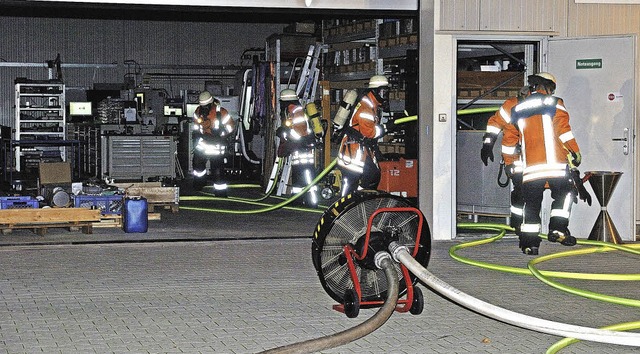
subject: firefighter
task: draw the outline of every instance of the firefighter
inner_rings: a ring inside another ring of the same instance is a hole
[[[520,90],[519,95],[510,98],[505,101],[497,112],[489,118],[485,134],[483,136],[483,144],[481,150],[481,159],[485,166],[488,166],[488,160],[494,161],[494,156],[493,149],[496,141],[499,135],[507,124],[511,123],[511,109],[529,95],[529,89],[527,85]],[[512,188],[510,194],[510,226],[514,228],[517,235],[520,231],[520,226],[522,222],[523,214],[523,203],[521,187],[522,183],[522,164],[519,160],[514,162],[513,170],[511,173]],[[503,162],[501,162],[501,168],[503,168]]]
[[[232,151],[230,147],[233,142],[236,123],[225,108],[221,107],[218,101],[207,91],[203,91],[199,96],[199,105],[194,112],[193,123],[194,150],[192,163],[193,167],[194,189],[200,189],[207,184],[207,161],[210,165],[210,174],[213,181],[214,194],[218,196],[227,196],[227,186],[223,169]]]
[[[522,160],[522,192],[524,203],[524,213],[519,235],[521,251],[529,255],[537,255],[541,241],[539,234],[541,230],[541,219],[540,214],[545,188],[550,188],[552,200],[549,224],[548,241],[559,242],[566,246],[576,245],[576,238],[571,236],[568,227],[571,207],[576,198],[570,167],[576,168],[581,162],[581,153],[569,123],[569,115],[562,99],[554,96],[557,81],[552,74],[543,72],[528,77],[530,95],[511,109],[511,123],[504,126],[503,134],[502,153],[507,174],[512,176],[516,169],[515,162]]]
[[[358,189],[377,189],[381,176],[378,160],[381,156],[377,142],[384,134],[384,128],[380,123],[382,111],[388,109],[389,81],[384,75],[376,75],[371,77],[366,90],[359,101],[355,106],[349,122],[336,122],[334,118],[335,129],[344,135],[338,153],[338,167],[342,175],[342,197]]]
[[[299,98],[295,91],[291,89],[283,89],[280,95],[281,125],[277,131],[277,135],[280,139],[278,150],[278,156],[282,158],[289,157],[291,166],[291,181],[292,185],[291,192],[295,194],[299,192],[313,181],[316,175],[315,170],[315,147],[321,136],[314,134],[313,126],[307,112],[300,102]],[[318,202],[316,186],[311,187],[302,200],[303,204],[307,205],[311,207],[316,207]]]

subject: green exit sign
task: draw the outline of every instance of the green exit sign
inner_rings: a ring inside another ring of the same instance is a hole
[[[576,69],[601,69],[602,67],[602,59],[577,59],[576,62]]]

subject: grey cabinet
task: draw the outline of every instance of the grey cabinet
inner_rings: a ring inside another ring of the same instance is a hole
[[[173,136],[126,135],[107,135],[102,137],[102,171],[103,177],[118,180],[142,180],[170,178],[176,178],[176,165],[177,143]]]

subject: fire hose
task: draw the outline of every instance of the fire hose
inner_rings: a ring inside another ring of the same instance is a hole
[[[399,291],[398,278],[391,256],[386,252],[377,252],[375,258],[376,266],[384,271],[388,285],[387,298],[381,308],[370,318],[356,326],[335,334],[288,345],[266,351],[262,353],[269,354],[277,354],[310,353],[337,347],[351,342],[361,338],[371,333],[380,327],[388,320],[395,310],[398,298]]]
[[[522,314],[502,308],[473,297],[448,284],[436,277],[414,259],[405,247],[395,245],[391,243],[390,248],[394,259],[404,265],[427,286],[449,299],[461,305],[494,319],[519,327],[549,334],[583,340],[629,346],[640,346],[640,333],[630,333],[572,325],[542,319]]]

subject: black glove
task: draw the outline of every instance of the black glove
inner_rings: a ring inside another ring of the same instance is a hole
[[[488,160],[494,161],[494,156],[493,149],[496,139],[496,134],[486,133],[483,137],[483,145],[481,151],[481,159],[485,166],[488,166]]]
[[[590,207],[592,203],[591,195],[584,186],[582,179],[580,177],[580,171],[574,168],[570,170],[571,179],[574,187],[580,199],[586,202]]]
[[[330,138],[331,142],[332,142],[336,143],[341,141],[344,133],[344,127],[338,127],[337,125],[333,125],[332,129],[332,133]]]

